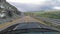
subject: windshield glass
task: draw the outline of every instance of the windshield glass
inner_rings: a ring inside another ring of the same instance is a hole
[[[38,33],[43,34],[60,34],[60,0],[0,0],[0,33],[5,34],[5,33],[9,33],[10,34],[10,33],[16,34],[16,32],[14,31],[19,30],[17,32],[18,34],[22,33],[23,34],[40,34]],[[28,31],[24,31],[27,33],[23,33],[21,32],[25,30],[23,29],[30,30],[30,31],[26,32]],[[35,32],[36,31],[35,30],[39,31],[40,32]],[[41,30],[36,30],[39,29]],[[34,32],[30,32],[33,31],[34,31]],[[22,31],[19,31],[20,30]],[[13,32],[11,32],[11,31],[12,31]],[[46,31],[47,31],[47,32],[46,33]],[[56,31],[58,32],[55,32]]]

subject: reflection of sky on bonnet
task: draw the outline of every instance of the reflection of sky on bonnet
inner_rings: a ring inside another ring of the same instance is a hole
[[[44,6],[46,6],[51,7],[52,5],[52,9],[60,9],[60,0],[7,0],[7,2],[11,3],[13,5],[15,4],[14,3],[25,4],[27,5],[27,7],[32,9],[33,10],[35,8],[39,9],[37,8]],[[16,4],[15,5],[18,9],[22,9],[23,8],[17,7],[17,4]],[[29,4],[30,4],[30,5],[29,6]],[[34,7],[34,5],[35,5],[35,6]],[[38,7],[38,5],[39,5],[39,6]],[[23,7],[23,6],[22,5],[22,7]],[[28,9],[27,8],[27,10],[28,10]]]

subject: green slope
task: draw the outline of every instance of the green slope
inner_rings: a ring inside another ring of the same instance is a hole
[[[51,11],[47,12],[35,12],[33,13],[37,16],[43,17],[50,18],[60,19],[60,11]]]

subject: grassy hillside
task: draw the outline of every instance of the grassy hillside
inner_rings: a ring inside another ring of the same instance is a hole
[[[49,12],[34,12],[35,16],[37,16],[49,18],[53,18],[60,19],[60,11],[53,11]]]
[[[39,11],[35,12],[25,12],[26,15],[36,16],[40,17],[51,18],[60,19],[60,10],[54,11],[56,10],[52,11],[42,11],[44,12],[41,11],[37,12]]]

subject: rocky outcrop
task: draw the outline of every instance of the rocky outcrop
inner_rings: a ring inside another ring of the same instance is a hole
[[[5,10],[9,10],[17,14],[18,14],[18,12],[22,13],[19,11],[18,10],[18,9],[7,2],[5,1],[7,0],[0,0],[0,7],[4,9]]]
[[[22,17],[20,15],[22,14],[20,13],[22,12],[18,11],[18,9],[7,2],[5,1],[7,0],[0,0],[0,23],[10,22],[9,21]],[[7,16],[4,16],[5,15]],[[4,18],[1,18],[2,17]]]

